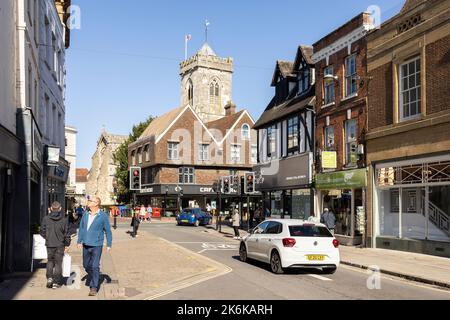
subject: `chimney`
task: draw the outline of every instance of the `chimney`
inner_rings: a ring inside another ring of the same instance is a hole
[[[225,107],[224,106],[225,110],[225,115],[228,116],[232,115],[236,113],[236,105],[230,101],[229,101]]]

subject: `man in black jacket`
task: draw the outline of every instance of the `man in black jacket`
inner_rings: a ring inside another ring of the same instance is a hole
[[[69,248],[71,239],[69,231],[68,221],[63,212],[59,202],[53,202],[50,213],[42,219],[40,232],[41,236],[46,240],[46,244],[48,257],[46,278],[47,276],[47,288],[59,288],[62,284],[62,265],[64,254]]]

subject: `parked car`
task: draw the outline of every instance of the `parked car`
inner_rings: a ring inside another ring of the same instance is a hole
[[[320,267],[325,274],[333,274],[337,269],[340,263],[339,242],[323,224],[307,221],[294,219],[290,220],[273,219],[264,221],[252,230],[250,234],[241,240],[239,252],[241,261],[246,262],[249,258],[261,261],[269,264],[273,273],[282,274],[286,268],[301,268]]]
[[[193,225],[197,227],[200,225],[207,225],[211,224],[212,220],[212,216],[208,213],[204,212],[199,208],[185,208],[177,217],[177,225]]]

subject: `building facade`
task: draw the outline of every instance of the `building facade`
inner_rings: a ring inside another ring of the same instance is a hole
[[[113,158],[115,150],[128,138],[127,136],[110,134],[103,130],[98,140],[96,150],[92,158],[92,165],[89,172],[86,184],[86,196],[99,196],[104,206],[110,206],[115,204],[113,197],[115,195],[116,171],[117,166]]]
[[[314,214],[313,166],[314,138],[314,112],[316,98],[315,93],[314,65],[311,59],[313,47],[308,46],[299,46],[296,57],[295,62],[277,61],[271,85],[275,88],[275,95],[253,128],[258,131],[258,165],[254,167],[256,174],[256,189],[263,193],[264,215],[276,218],[307,219]]]
[[[231,99],[231,76],[232,58],[218,58],[206,43],[196,55],[181,63],[180,70],[182,85],[182,105],[153,120],[138,140],[129,146],[129,166],[140,166],[142,170],[142,189],[137,195],[138,203],[146,205],[151,203],[155,207],[164,208],[173,212],[185,207],[197,205],[205,208],[207,203],[217,204],[217,194],[212,187],[222,176],[243,176],[245,172],[251,171],[253,162],[256,163],[256,134],[252,129],[254,122],[247,110],[236,111],[236,106],[229,101],[225,106],[224,99]],[[207,62],[210,69],[202,64]],[[229,199],[224,199],[225,206]]]
[[[399,14],[382,24],[381,29],[368,35],[368,71],[372,79],[369,85],[368,131],[367,138],[369,174],[369,221],[370,239],[373,247],[431,254],[450,257],[450,108],[448,100],[448,79],[450,75],[450,1],[431,0],[433,1],[407,1]]]
[[[0,39],[2,46],[0,57],[1,80],[0,109],[0,131],[2,143],[0,147],[0,188],[1,240],[0,249],[1,261],[0,272],[29,271],[31,264],[31,251],[32,241],[31,234],[36,232],[47,206],[45,191],[47,183],[47,170],[44,137],[45,127],[41,99],[43,75],[41,66],[43,45],[41,33],[45,23],[41,16],[43,2],[51,12],[56,12],[55,2],[49,1],[1,0],[0,5]],[[53,25],[65,31],[66,36],[69,31],[65,24],[66,20],[61,20],[57,14]],[[59,1],[66,7],[71,1]],[[63,39],[62,45],[66,46]],[[65,165],[63,157],[61,161]]]
[[[89,170],[85,168],[77,168],[76,171],[76,175],[75,180],[76,178],[75,187],[75,202],[77,206],[80,205],[84,206],[87,205],[86,192],[86,185],[89,172]]]
[[[323,212],[324,208],[329,208],[336,215],[336,227],[335,232],[338,239],[342,244],[353,245],[360,245],[365,238],[367,173],[365,155],[367,124],[367,76],[366,57],[367,51],[366,36],[369,31],[375,29],[369,13],[362,13],[357,16],[315,43],[312,59],[315,64],[316,74],[316,169],[315,186],[317,190],[318,211]]]

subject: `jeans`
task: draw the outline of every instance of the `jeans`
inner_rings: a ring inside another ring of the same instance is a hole
[[[62,247],[52,248],[48,248],[47,246],[47,252],[48,258],[46,275],[47,279],[48,279],[52,278],[54,283],[61,284],[62,278],[62,262],[63,260],[65,247],[63,245]]]
[[[99,289],[100,271],[100,262],[102,251],[102,246],[96,247],[89,246],[83,245],[83,265],[91,280],[89,285],[91,289],[92,288]]]

